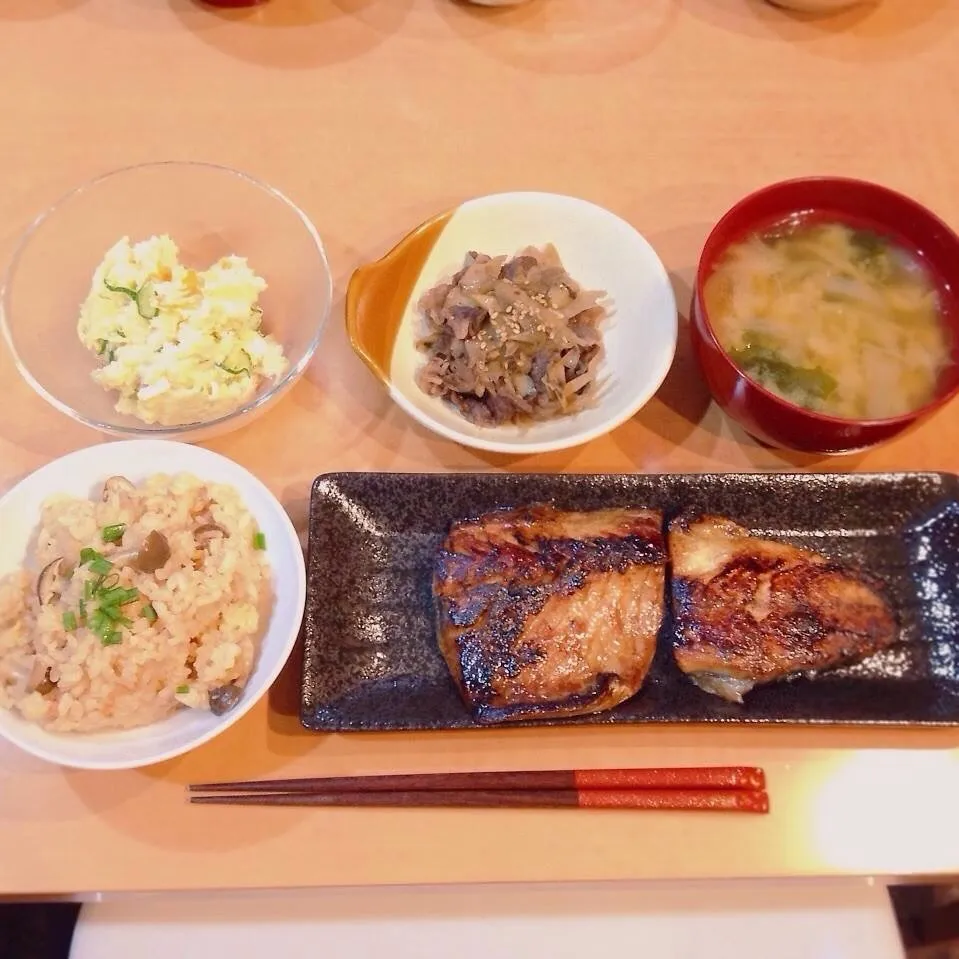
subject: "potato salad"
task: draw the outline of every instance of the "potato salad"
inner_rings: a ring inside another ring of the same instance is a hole
[[[279,343],[261,329],[263,314],[257,302],[267,283],[250,268],[244,257],[227,255],[202,271],[181,264],[178,249],[172,238],[163,234],[132,244],[126,236],[109,249],[94,274],[90,291],[80,310],[78,333],[83,345],[100,359],[92,378],[104,389],[118,391],[116,410],[150,424],[173,426],[206,422],[231,412],[252,399],[263,380],[280,377],[289,366]]]

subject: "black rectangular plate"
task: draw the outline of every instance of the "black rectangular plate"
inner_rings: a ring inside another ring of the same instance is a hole
[[[693,722],[959,725],[959,477],[940,473],[591,475],[346,473],[321,476],[314,482],[311,503],[301,722],[317,731],[489,728],[473,722],[455,688],[436,644],[431,587],[433,560],[450,523],[497,507],[546,502],[573,509],[632,505],[666,510],[667,518],[686,508],[726,515],[757,533],[814,549],[838,560],[861,565],[884,580],[902,620],[901,643],[857,665],[756,688],[740,707],[698,690],[676,667],[671,652],[673,625],[667,612],[654,663],[639,694],[606,714],[513,725]]]

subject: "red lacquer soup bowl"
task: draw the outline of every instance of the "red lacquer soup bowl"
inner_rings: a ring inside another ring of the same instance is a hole
[[[698,267],[691,311],[693,346],[708,387],[723,411],[759,440],[780,447],[809,452],[838,453],[862,449],[892,437],[946,404],[959,390],[959,238],[945,223],[913,200],[881,186],[859,180],[819,176],[780,182],[751,194],[734,206],[717,224],[708,237]],[[710,322],[703,293],[706,282],[730,245],[790,218],[838,221],[884,234],[923,261],[938,286],[943,318],[952,335],[952,361],[940,378],[934,399],[923,407],[895,417],[873,420],[840,418],[803,408],[765,389],[738,367],[723,350]]]

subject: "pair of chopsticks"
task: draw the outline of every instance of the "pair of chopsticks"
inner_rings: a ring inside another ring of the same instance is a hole
[[[509,808],[602,808],[766,813],[770,809],[763,770],[755,767],[700,767],[692,768],[656,768],[416,774],[205,783],[189,786],[190,803],[279,806],[367,806]]]

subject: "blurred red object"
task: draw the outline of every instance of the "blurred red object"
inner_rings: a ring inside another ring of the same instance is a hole
[[[255,6],[267,2],[267,0],[198,0],[203,5],[224,8],[238,8]]]

